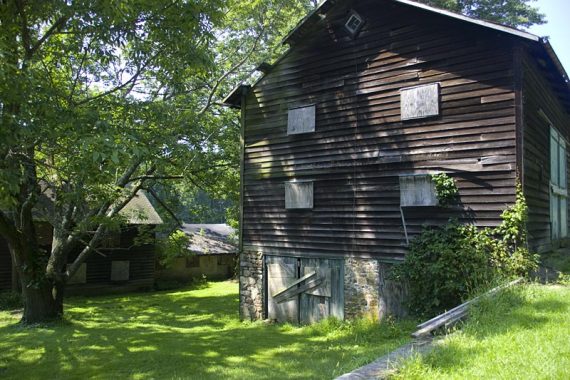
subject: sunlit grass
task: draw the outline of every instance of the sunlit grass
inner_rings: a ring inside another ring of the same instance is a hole
[[[406,362],[403,367],[394,378],[401,379],[559,379],[570,379],[570,287],[531,285],[507,292],[501,296],[484,302],[475,309],[472,317],[461,330],[447,337],[435,351],[425,357],[416,357]]]
[[[313,326],[271,325],[260,322],[239,322],[237,284],[232,282],[211,283],[201,289],[95,298],[70,298],[66,306],[66,321],[55,325],[31,328],[20,327],[17,323],[19,316],[8,312],[0,312],[0,379],[7,379],[282,379],[329,379],[369,362],[406,342],[415,323],[409,322],[380,324],[364,320],[343,323],[331,319]]]

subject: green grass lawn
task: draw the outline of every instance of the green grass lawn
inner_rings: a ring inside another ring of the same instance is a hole
[[[399,379],[565,379],[570,379],[570,287],[557,285],[553,286],[530,285],[507,292],[499,297],[488,300],[476,307],[470,320],[458,331],[444,339],[441,345],[425,357],[416,357],[404,363],[403,367],[394,378]]]
[[[66,305],[67,322],[45,327],[27,328],[17,325],[18,315],[0,311],[0,379],[128,379],[329,379],[367,363],[406,342],[414,324],[410,322],[380,324],[364,321],[348,323],[329,321],[312,326],[268,325],[261,323],[243,323],[238,320],[237,284],[232,282],[211,283],[201,289],[93,298],[70,298]]]

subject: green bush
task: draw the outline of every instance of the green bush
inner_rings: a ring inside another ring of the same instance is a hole
[[[23,306],[21,295],[13,292],[0,292],[0,310],[7,310],[9,311],[17,309],[24,307]]]
[[[192,256],[193,254],[189,249],[191,242],[191,237],[185,234],[183,231],[175,230],[166,238],[157,240],[157,244],[159,260],[160,265],[166,268],[171,266],[175,258],[186,257]]]
[[[410,298],[410,311],[420,316],[433,315],[443,310],[449,309],[459,304],[467,296],[491,281],[492,273],[488,258],[483,250],[479,249],[477,242],[479,233],[475,227],[459,225],[456,221],[452,221],[445,226],[425,229],[422,234],[411,242],[409,252],[403,265],[398,268],[397,274],[409,284]]]
[[[410,292],[409,306],[411,312],[421,316],[433,315],[456,306],[474,293],[488,288],[499,280],[524,276],[537,267],[538,256],[530,253],[526,243],[527,206],[520,186],[517,186],[516,203],[502,213],[502,223],[495,228],[478,229],[471,225],[461,225],[452,219],[447,225],[440,227],[425,228],[419,236],[411,242],[405,261],[395,271],[396,276],[408,283]]]

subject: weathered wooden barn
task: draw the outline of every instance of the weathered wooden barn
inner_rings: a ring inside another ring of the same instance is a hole
[[[570,130],[570,91],[567,75],[547,40],[525,32],[488,22],[480,21],[406,0],[327,0],[300,22],[284,41],[291,49],[272,66],[263,65],[264,75],[252,86],[241,85],[226,98],[226,104],[241,109],[243,149],[240,248],[240,307],[242,319],[266,318],[306,323],[328,316],[347,318],[362,314],[378,316],[398,312],[403,290],[388,277],[391,265],[404,259],[408,239],[419,233],[422,226],[444,223],[452,216],[483,226],[497,226],[502,211],[514,202],[517,177],[523,185],[529,208],[529,243],[533,250],[546,251],[567,239],[568,189],[566,144]],[[446,173],[455,178],[460,194],[460,206],[439,208],[429,174]]]
[[[110,235],[98,250],[99,253],[93,254],[85,263],[81,265],[79,270],[68,282],[66,293],[71,294],[89,295],[130,291],[145,289],[150,289],[154,286],[156,250],[152,239],[156,225],[162,224],[162,220],[144,193],[140,191],[125,207],[120,213],[128,219],[129,224],[117,232]],[[0,291],[16,289],[19,287],[6,241],[0,237]],[[37,229],[40,243],[45,250],[51,250],[52,228],[47,222],[37,222]],[[147,230],[145,234],[149,235],[144,244],[137,244],[136,239],[141,236],[139,229],[144,226]],[[75,259],[79,251],[69,257],[70,263]]]

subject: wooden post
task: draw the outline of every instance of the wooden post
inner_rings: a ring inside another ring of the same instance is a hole
[[[471,305],[476,303],[480,300],[482,296],[479,296],[429,320],[417,326],[418,330],[412,333],[412,337],[417,338],[424,336],[443,326],[449,326],[464,318],[468,313],[469,308]],[[524,279],[519,278],[504,285],[494,288],[483,295],[484,296],[490,296],[502,290],[520,283]]]

